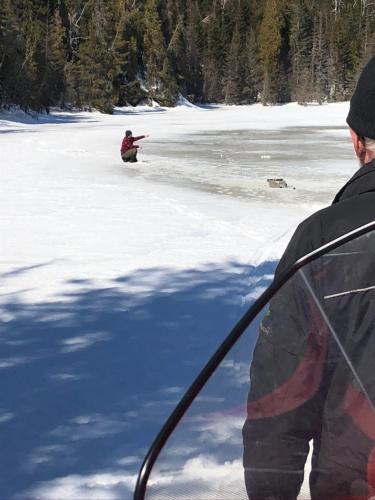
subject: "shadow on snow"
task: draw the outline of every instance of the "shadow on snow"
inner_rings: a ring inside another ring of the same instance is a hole
[[[1,469],[0,490],[4,498],[24,498],[21,492],[30,492],[41,482],[72,475],[111,471],[135,473],[145,452],[159,428],[193,378],[248,306],[240,299],[249,293],[250,283],[256,282],[257,287],[267,286],[276,263],[268,262],[256,268],[230,263],[224,266],[211,265],[197,270],[180,271],[164,269],[149,269],[118,277],[110,288],[96,288],[90,281],[74,280],[68,283],[70,291],[54,302],[28,304],[17,295],[3,296],[0,314],[1,328],[0,391]],[[7,273],[9,279],[29,270],[25,268]]]
[[[11,112],[0,112],[0,127],[9,127],[10,125],[15,123],[33,126],[37,125],[52,124],[68,124],[85,122],[96,123],[98,120],[89,116],[88,113],[72,112],[67,113],[67,112],[54,111],[49,114],[39,114],[37,113],[29,114],[19,111],[15,111]],[[1,133],[22,132],[24,130],[11,129],[0,130]]]
[[[115,108],[114,111],[114,115],[138,115],[160,113],[165,112],[168,110],[165,108],[154,108],[150,107],[149,109],[144,107],[137,109],[137,107],[129,108],[131,107],[126,107],[124,108]]]

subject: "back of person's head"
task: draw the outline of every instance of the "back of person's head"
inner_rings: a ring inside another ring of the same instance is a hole
[[[128,137],[132,136],[132,131],[128,130],[127,129],[125,133],[126,137]]]
[[[350,102],[350,110],[347,118],[347,122],[351,129],[360,137],[375,141],[375,56],[373,56],[364,68],[360,76],[356,87]]]

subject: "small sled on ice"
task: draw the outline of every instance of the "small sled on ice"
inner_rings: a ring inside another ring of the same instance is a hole
[[[267,179],[268,185],[271,188],[287,188],[288,186],[287,182],[282,178],[269,178],[271,179]]]

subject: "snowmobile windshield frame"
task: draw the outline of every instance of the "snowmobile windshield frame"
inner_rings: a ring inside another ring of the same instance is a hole
[[[303,267],[329,252],[375,230],[375,220],[371,222],[345,234],[338,238],[322,246],[299,259],[276,279],[272,283],[250,307],[234,327],[209,360],[183,396],[159,432],[146,455],[139,472],[134,493],[134,500],[144,500],[146,492],[147,483],[154,465],[161,451],[171,435],[197,396],[234,345],[270,300],[283,286],[289,280]]]

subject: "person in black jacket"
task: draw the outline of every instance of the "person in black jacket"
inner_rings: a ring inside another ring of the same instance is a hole
[[[295,278],[271,301],[268,313],[262,322],[250,372],[251,385],[248,399],[247,418],[243,428],[245,481],[249,500],[297,500],[301,488],[310,442],[314,443],[310,478],[310,494],[312,500],[342,500],[375,498],[375,416],[374,407],[363,387],[358,385],[358,375],[367,381],[371,387],[375,386],[375,284],[374,259],[368,257],[354,241],[353,248],[324,269],[321,263],[310,266],[307,272],[316,294],[330,319],[330,327]],[[364,68],[352,97],[347,119],[355,152],[361,167],[336,195],[332,205],[314,214],[299,225],[278,265],[275,278],[301,257],[356,228],[375,220],[375,56]],[[329,329],[339,332],[343,348],[354,361],[357,372],[350,369]],[[347,288],[343,293],[336,293],[339,289],[344,283]]]

